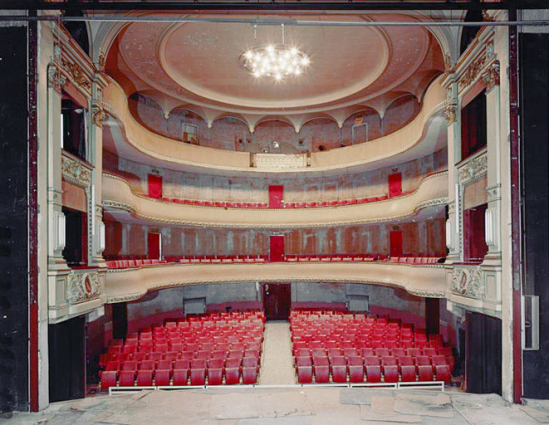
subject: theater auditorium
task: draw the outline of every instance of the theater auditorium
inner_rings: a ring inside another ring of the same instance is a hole
[[[548,260],[548,120],[549,97],[548,10],[537,1],[314,2],[62,1],[5,1],[0,8],[0,135],[4,187],[0,212],[0,412],[40,412],[64,401],[79,399],[110,400],[121,394],[204,394],[208,391],[239,391],[242,398],[270,389],[345,391],[348,396],[372,391],[427,391],[431,394],[496,394],[516,407],[528,399],[549,399],[547,290]]]

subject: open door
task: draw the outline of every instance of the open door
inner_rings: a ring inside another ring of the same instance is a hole
[[[263,300],[264,308],[267,320],[288,320],[291,306],[291,284],[269,283],[263,283]]]
[[[398,257],[402,255],[403,247],[403,238],[402,231],[391,231],[390,234],[390,256],[393,257]]]
[[[150,198],[161,199],[162,197],[162,184],[163,186],[162,176],[155,175],[153,174],[149,174],[148,177],[148,194]]]
[[[269,208],[282,208],[283,206],[283,188],[285,188],[281,185],[272,185],[274,186],[269,186]]]
[[[402,194],[402,175],[399,171],[399,173],[394,173],[389,175],[388,178],[388,185],[389,189],[388,194],[389,197],[393,197],[398,196]]]
[[[147,240],[147,257],[150,259],[161,259],[161,250],[160,246],[161,240],[161,233],[148,233]]]
[[[284,235],[270,235],[270,262],[279,262],[284,261],[284,256],[285,246]]]

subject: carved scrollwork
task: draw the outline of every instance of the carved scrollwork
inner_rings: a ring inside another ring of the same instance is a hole
[[[483,154],[474,158],[462,166],[459,170],[459,180],[460,184],[464,185],[471,182],[477,180],[487,173],[488,157],[485,151]]]
[[[80,273],[72,271],[68,276],[67,295],[67,300],[69,304],[76,304],[100,297],[101,287],[98,272],[90,272]]]
[[[67,59],[63,57],[61,60],[62,67],[68,74],[70,79],[78,86],[84,89],[89,93],[91,93],[92,84],[85,72],[77,62],[72,62]]]
[[[482,77],[483,82],[485,85],[488,92],[495,87],[500,85],[500,65],[498,60],[491,65],[487,71]]]
[[[459,295],[477,299],[484,299],[486,290],[483,273],[482,270],[474,268],[454,268],[450,288],[451,292]]]
[[[96,103],[93,105],[92,112],[92,119],[94,124],[101,128],[102,128],[105,121],[108,117],[103,105],[100,103]]]
[[[455,105],[447,105],[444,114],[448,126],[456,122],[457,118],[457,109]]]
[[[66,82],[66,79],[55,65],[48,65],[48,87],[54,89],[57,93],[61,94],[64,86]]]
[[[481,71],[484,67],[494,56],[494,47],[493,40],[489,40],[486,44],[484,51],[481,55],[471,62],[462,75],[458,82],[459,90],[460,91],[467,87],[477,80]]]
[[[81,186],[86,187],[90,186],[92,181],[92,174],[91,170],[84,166],[83,164],[76,160],[67,156],[62,156],[62,172],[63,176],[66,180]]]

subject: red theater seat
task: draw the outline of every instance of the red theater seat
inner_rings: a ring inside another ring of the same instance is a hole
[[[101,389],[105,389],[104,390],[117,385],[117,376],[118,372],[116,371],[103,371],[101,375],[100,386],[101,384]]]
[[[333,365],[332,368],[332,381],[336,383],[342,383],[347,382],[347,366],[345,365]]]
[[[365,356],[364,358],[364,362],[365,366],[378,366],[380,365],[380,361],[379,357],[375,356]]]
[[[365,382],[364,381],[364,367],[361,365],[350,365],[348,366],[350,382],[355,383]]]
[[[190,371],[190,381],[191,385],[196,386],[194,385],[198,386],[205,385],[206,373],[206,369],[204,368],[192,368]]]
[[[243,384],[249,385],[256,384],[257,382],[257,375],[258,371],[256,367],[243,367],[242,370],[242,378]]]
[[[329,383],[330,379],[330,370],[329,366],[325,365],[323,366],[316,366],[312,369],[314,369],[315,382],[318,383]]]
[[[312,383],[312,367],[310,366],[303,366],[297,368],[298,378],[298,382],[301,384],[305,384]]]
[[[225,367],[228,368],[232,369],[233,368],[240,368],[242,360],[241,358],[227,358],[225,362]]]
[[[384,381],[390,383],[398,382],[399,379],[398,366],[394,365],[387,365],[383,367],[383,371]]]
[[[153,380],[153,370],[138,370],[137,375],[137,386],[152,386]]]
[[[172,371],[170,370],[156,370],[155,375],[155,385],[158,386],[169,386],[171,382],[171,375]]]
[[[439,381],[443,381],[447,383],[451,382],[451,376],[450,367],[447,365],[436,365],[435,368],[436,380]]]
[[[218,359],[209,359],[207,363],[208,363],[208,368],[221,369],[224,367],[225,367],[225,359],[221,358],[216,358]]]
[[[240,382],[240,368],[225,368],[225,383],[228,385],[232,385],[239,384]]]
[[[366,366],[366,378],[367,382],[372,383],[376,383],[381,382],[381,370],[380,366]]]
[[[415,382],[417,378],[415,366],[407,365],[402,365],[401,367],[401,371],[402,381],[405,382]]]
[[[248,368],[252,367],[257,369],[258,371],[259,369],[259,358],[257,357],[244,357],[242,361],[242,368]]]
[[[346,366],[347,363],[345,357],[341,356],[333,356],[335,357],[330,357],[330,362],[331,366]]]
[[[187,384],[188,379],[189,371],[188,369],[174,369],[173,372],[173,385],[176,386],[186,386]]]
[[[134,370],[125,370],[120,372],[119,382],[119,386],[134,386],[135,384],[135,379],[136,371]]]
[[[419,381],[433,381],[434,377],[433,376],[433,370],[431,366],[424,365],[420,365],[419,367],[418,365],[418,371]]]
[[[222,385],[223,381],[223,369],[221,368],[208,368],[207,371],[208,385]]]

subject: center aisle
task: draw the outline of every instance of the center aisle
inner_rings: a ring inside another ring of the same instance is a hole
[[[264,337],[264,344],[259,379],[258,383],[261,385],[276,385],[295,384],[296,380],[292,354],[291,337],[288,321],[271,321],[266,323]]]

